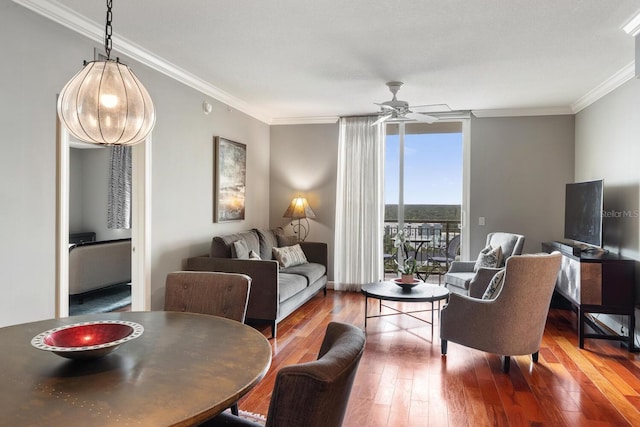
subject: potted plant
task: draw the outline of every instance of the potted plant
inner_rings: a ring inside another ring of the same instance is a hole
[[[401,276],[401,283],[414,283],[414,276],[418,269],[418,265],[416,260],[412,256],[404,260],[403,264],[399,264],[397,260],[394,260],[396,267],[397,271]]]
[[[409,249],[407,246],[406,235],[404,231],[400,231],[394,236],[393,241],[395,251],[394,255],[397,257],[394,259],[395,271],[401,275],[401,283],[414,283],[414,276],[418,269],[418,264],[415,258],[408,256]],[[398,263],[398,254],[402,249],[401,258],[403,259],[402,263]]]

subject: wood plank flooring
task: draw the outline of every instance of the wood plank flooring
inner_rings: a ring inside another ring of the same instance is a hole
[[[353,387],[344,423],[345,427],[382,426],[640,426],[640,355],[629,353],[616,342],[587,339],[583,351],[577,347],[576,315],[570,311],[552,309],[549,315],[538,364],[534,364],[528,356],[513,357],[510,374],[502,373],[500,357],[451,343],[446,357],[441,357],[437,323],[432,338],[430,326],[407,316],[392,316],[368,320],[366,348]],[[278,325],[278,338],[270,340],[273,350],[272,366],[263,380],[239,402],[240,409],[266,415],[276,373],[282,366],[316,359],[327,323],[334,320],[364,326],[364,297],[358,293],[329,291],[325,298],[321,293]],[[430,304],[389,303],[404,309],[429,308]],[[269,326],[256,326],[267,337],[271,336]],[[372,314],[377,310],[377,304],[368,304]]]

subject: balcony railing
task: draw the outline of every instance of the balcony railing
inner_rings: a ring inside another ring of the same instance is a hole
[[[447,249],[451,240],[460,235],[460,221],[406,220],[403,228],[406,238],[408,250],[408,256],[413,257],[418,261],[420,274],[425,277],[431,274],[442,274],[448,270],[449,262],[433,262],[433,257],[446,257]],[[393,271],[393,256],[396,252],[392,241],[399,231],[398,222],[385,222],[384,231],[385,271]]]

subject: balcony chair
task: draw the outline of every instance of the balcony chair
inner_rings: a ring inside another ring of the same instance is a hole
[[[476,273],[475,269],[476,261],[453,261],[444,277],[445,286],[449,289],[451,293],[458,293],[464,295],[469,295],[469,285]],[[495,232],[487,234],[486,245],[484,246],[494,248],[501,247],[502,257],[501,263],[494,268],[498,269],[504,268],[506,261],[510,256],[521,254],[524,246],[525,238],[523,235],[501,232]]]
[[[358,365],[363,353],[366,340],[364,332],[358,327],[348,324],[332,322],[328,325],[317,361],[287,366],[278,371],[266,420],[266,427],[338,427],[342,425]],[[256,427],[260,425],[228,413],[224,412],[200,426],[202,427],[225,426]]]
[[[427,263],[427,272],[433,274],[435,271],[439,277],[439,285],[443,274],[447,272],[451,263],[457,259],[455,258],[459,255],[460,243],[460,235],[455,235],[449,242],[445,251],[440,250],[440,252],[432,256],[428,256]]]
[[[180,271],[167,274],[165,293],[165,311],[172,311],[196,313],[218,316],[244,323],[251,282],[251,278],[247,275],[232,273],[193,271]],[[233,414],[238,414],[238,406],[236,402],[230,407]]]
[[[538,355],[551,299],[563,256],[558,252],[548,254],[511,256],[507,261],[502,284],[492,295],[485,294],[482,299],[451,293],[448,304],[441,310],[440,329],[441,347],[442,355],[447,355],[447,342],[449,341],[479,350],[503,356],[503,371],[508,374],[510,366],[510,356],[531,354],[534,362],[538,362]],[[474,295],[483,295],[491,281],[474,280],[471,285]]]

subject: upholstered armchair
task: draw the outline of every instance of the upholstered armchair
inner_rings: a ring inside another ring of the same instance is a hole
[[[285,427],[294,426],[317,427],[338,427],[342,425],[355,375],[364,350],[366,340],[364,332],[356,326],[332,321],[328,326],[316,361],[287,366],[279,370],[276,377],[266,421],[266,427]],[[228,413],[224,412],[200,426],[202,427],[232,426],[237,427],[259,427],[259,425]]]
[[[475,267],[477,261],[473,261],[453,261],[448,271],[444,277],[445,286],[449,289],[451,293],[457,293],[465,295],[469,295],[469,284],[476,274]],[[496,271],[504,267],[506,260],[511,256],[521,254],[524,246],[525,238],[523,235],[501,232],[496,232],[487,234],[486,247],[496,248],[500,246],[502,255],[500,264],[495,267]]]
[[[451,293],[449,303],[441,310],[440,333],[442,354],[446,355],[449,341],[479,350],[504,356],[504,371],[509,372],[510,356],[531,354],[535,363],[537,361],[550,303],[560,266],[562,256],[558,251],[551,254],[542,254],[513,256],[508,259],[505,268],[502,286],[491,299],[482,299]],[[474,294],[484,293],[488,285],[475,279],[472,288],[478,286]]]

